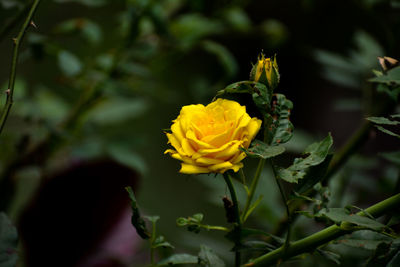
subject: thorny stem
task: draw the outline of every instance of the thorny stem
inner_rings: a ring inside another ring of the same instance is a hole
[[[13,97],[15,84],[16,72],[19,54],[19,49],[24,36],[27,29],[31,23],[35,12],[40,1],[41,0],[35,0],[32,5],[26,18],[17,37],[13,39],[14,44],[12,60],[8,88],[6,92],[7,96],[5,105],[1,113],[0,118],[0,134],[1,134],[9,114],[11,108],[13,103]]]
[[[239,207],[237,199],[236,192],[231,179],[229,175],[225,172],[223,175],[225,181],[229,189],[233,204],[234,208],[234,216],[236,225],[235,226],[236,230],[241,231],[241,221],[239,213]],[[235,267],[239,267],[241,263],[241,255],[239,251],[235,251]],[[240,237],[236,240],[235,239],[235,244],[236,246],[240,246],[241,242]]]
[[[275,263],[280,259],[288,259],[297,255],[311,251],[318,247],[327,243],[341,236],[352,232],[358,230],[357,228],[350,230],[341,228],[340,226],[333,225],[316,233],[297,241],[293,242],[284,254],[284,246],[283,246],[253,260],[243,266],[243,267],[258,266],[267,266]],[[377,218],[394,209],[400,207],[400,193],[399,193],[376,204],[356,214],[364,217],[366,212]]]

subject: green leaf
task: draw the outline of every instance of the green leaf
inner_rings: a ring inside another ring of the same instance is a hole
[[[317,204],[315,205],[319,205],[323,202],[319,199],[314,198],[304,195],[302,195],[296,192],[294,192],[294,193],[288,201],[288,203],[291,203],[297,199],[299,199],[311,202]]]
[[[375,250],[379,244],[383,242],[390,243],[389,241],[375,240],[354,239],[353,239],[339,239],[334,241],[335,244],[343,244],[352,247],[358,248],[362,248],[368,250]]]
[[[85,39],[89,42],[93,44],[97,44],[101,42],[102,40],[102,31],[98,24],[92,21],[88,20],[86,20],[85,23],[82,28],[82,34]]]
[[[369,79],[370,82],[383,83],[388,85],[392,85],[395,84],[400,85],[400,66],[398,66],[386,72],[386,74]]]
[[[102,32],[100,27],[94,22],[86,18],[75,18],[77,19],[73,19],[65,21],[61,23],[55,27],[55,33],[71,34],[75,32],[79,32],[87,41],[93,44],[95,44],[99,43],[102,39]]]
[[[316,166],[324,162],[329,152],[331,145],[332,147],[333,141],[330,133],[327,137],[320,142],[315,143],[307,147],[304,153],[309,155],[304,158],[296,158],[291,166],[285,169],[278,169],[278,177],[290,183],[298,183],[298,180],[305,178],[306,174],[310,171],[310,167]],[[318,172],[322,171],[325,168],[321,168]],[[305,186],[308,187],[309,185]]]
[[[143,115],[147,111],[149,107],[149,103],[145,100],[140,98],[131,99],[127,98],[110,98],[100,103],[90,111],[89,116],[89,120],[94,122],[99,125],[104,126],[109,126],[128,121],[136,118]]]
[[[183,217],[178,217],[180,218],[177,218],[176,222],[177,226],[184,227],[182,226],[187,226],[189,222],[189,220]]]
[[[327,209],[323,208],[320,212],[314,216],[319,217],[323,217],[327,218],[332,221],[344,228],[356,226],[367,229],[369,229],[380,232],[384,231],[387,227],[383,224],[376,221],[376,220],[355,214],[350,214],[349,210],[345,208],[331,208]]]
[[[170,244],[170,243],[165,240],[165,237],[160,235],[160,236],[157,237],[154,241],[152,245],[152,248],[157,248],[161,247],[166,248],[168,247],[173,249],[174,247],[174,246]]]
[[[380,92],[385,93],[391,97],[394,101],[397,101],[398,97],[400,93],[400,86],[395,87],[380,83],[381,84],[378,84],[376,88],[377,92]]]
[[[400,165],[400,151],[393,151],[395,152],[390,152],[380,153],[381,156],[387,160],[395,164]]]
[[[199,223],[203,220],[204,216],[203,214],[199,213],[195,214],[192,216],[192,218],[194,221]]]
[[[187,254],[174,254],[158,262],[156,266],[166,266],[184,264],[197,264],[198,262],[198,257],[196,256],[191,255]]]
[[[12,267],[16,266],[17,259],[18,257],[17,250],[18,236],[16,228],[12,224],[6,214],[0,211],[0,267]]]
[[[271,146],[259,140],[254,140],[252,143],[250,148],[246,149],[242,149],[249,157],[260,158],[266,159],[271,158],[282,154],[285,150],[284,146],[278,145]]]
[[[329,165],[333,157],[333,154],[328,154],[323,162],[315,166],[310,167],[305,176],[299,182],[294,188],[294,191],[301,194],[304,193],[312,188],[319,182],[323,180],[329,167]]]
[[[400,266],[400,250],[399,250],[386,266],[387,267],[396,267]]]
[[[388,118],[382,117],[370,117],[366,118],[366,119],[374,123],[388,125],[396,125],[400,124],[400,122],[398,121],[389,120]]]
[[[382,132],[398,138],[400,138],[400,135],[397,134],[392,132],[392,131],[386,129],[380,126],[376,125],[375,126],[376,128]]]
[[[251,205],[246,213],[244,217],[244,221],[248,220],[247,219],[254,210],[260,203],[263,198],[263,197],[264,196],[260,195],[257,200],[253,203]]]
[[[147,165],[142,156],[128,148],[129,147],[123,147],[123,146],[112,144],[111,144],[107,146],[107,151],[110,156],[115,160],[123,165],[124,165],[142,174],[146,174],[148,169]]]
[[[200,14],[189,13],[191,14],[184,14],[179,17],[175,18],[170,26],[171,32],[176,38],[176,40],[179,40],[181,45],[183,49],[188,49],[197,43],[200,39],[212,34],[220,33],[223,29],[223,26],[220,21],[206,17]]]
[[[272,98],[272,91],[267,88],[264,84],[258,83],[251,81],[243,81],[235,83],[229,85],[224,89],[217,92],[217,94],[214,98],[214,100],[219,97],[222,97],[231,94],[238,94],[247,93],[251,95],[253,99],[254,103],[260,112],[264,117],[269,116],[271,100]]]
[[[282,94],[274,94],[275,100],[272,100],[271,113],[264,114],[265,118],[265,127],[267,127],[267,143],[272,145],[281,144],[288,142],[291,138],[293,134],[294,127],[290,120],[290,115],[293,108],[293,103],[289,100]]]
[[[319,249],[315,250],[322,256],[326,259],[327,259],[339,265],[341,264],[340,259],[341,258],[339,254],[334,253],[330,251]]]
[[[82,69],[82,65],[78,57],[68,51],[64,50],[58,53],[58,63],[59,67],[64,74],[65,75],[69,77],[75,76],[79,74],[80,73]]]
[[[200,251],[198,255],[199,262],[199,266],[208,267],[225,267],[225,263],[218,257],[212,249],[204,245],[201,245],[200,247]]]
[[[392,265],[399,261],[400,241],[400,239],[397,239],[390,243],[389,244],[384,242],[380,243],[375,251],[374,255],[370,258],[369,258],[367,262],[366,267],[387,266],[392,266],[390,267],[399,266],[397,265]]]
[[[130,186],[126,187],[125,188],[128,193],[131,200],[132,217],[131,220],[132,224],[135,228],[139,236],[144,239],[149,239],[151,235],[150,234],[146,227],[146,224],[143,218],[141,217],[140,212],[138,208],[136,199],[133,191],[131,187]]]
[[[238,66],[234,56],[232,54],[226,47],[220,44],[213,41],[212,41],[207,40],[202,43],[204,49],[208,52],[216,56],[218,60],[224,69],[226,73],[228,78],[235,76],[238,71]]]
[[[201,229],[201,222],[203,219],[204,215],[200,213],[198,213],[191,216],[190,216],[187,218],[182,218],[184,217],[177,218],[176,223],[179,227],[187,226],[189,231],[196,233],[199,233]]]

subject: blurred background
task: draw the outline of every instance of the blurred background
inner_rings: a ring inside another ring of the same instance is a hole
[[[202,232],[194,234],[176,226],[175,219],[200,212],[205,214],[204,222],[213,225],[225,225],[222,197],[229,193],[220,176],[211,175],[192,176],[179,174],[180,163],[163,154],[168,147],[164,129],[168,129],[182,106],[195,103],[208,104],[218,90],[233,82],[248,79],[252,65],[262,51],[268,56],[277,55],[281,79],[279,90],[295,103],[291,120],[295,127],[294,138],[286,145],[290,153],[280,159],[283,165],[303,151],[305,147],[331,133],[334,139],[334,148],[338,149],[377,107],[373,84],[366,82],[372,75],[372,69],[379,69],[377,56],[400,58],[400,0],[359,0],[337,1],[300,0],[296,1],[170,0],[53,0],[41,2],[35,16],[36,28],[30,27],[23,42],[17,73],[14,104],[5,128],[0,137],[0,206],[20,229],[19,266],[142,266],[148,263],[148,244],[141,241],[130,224],[129,199],[124,187],[133,186],[142,212],[146,215],[159,215],[158,230],[175,247],[175,251],[196,254],[200,244],[206,244],[218,253],[230,267],[232,257],[229,243],[221,233]],[[399,140],[374,131],[360,153],[354,158],[332,180],[330,205],[339,207],[352,203],[362,207],[391,193],[398,175],[398,164],[392,164],[383,156],[375,157],[380,152],[390,152],[399,148]],[[28,1],[0,0],[0,93],[7,89],[12,53],[12,39],[18,32]],[[285,213],[269,169],[265,169],[258,193],[265,197],[249,224],[271,232]],[[344,263],[358,266],[359,259],[368,257],[368,251],[357,247],[344,254]],[[322,225],[310,225],[305,218],[296,223],[295,237],[318,230]],[[301,265],[329,266],[333,264],[321,257],[313,256]],[[250,178],[254,171],[254,161],[245,160],[246,173]],[[173,251],[165,248],[160,255],[168,255]]]

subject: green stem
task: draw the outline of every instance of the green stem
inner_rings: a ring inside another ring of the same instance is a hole
[[[230,192],[234,208],[234,216],[236,225],[235,226],[235,230],[239,232],[241,231],[241,222],[239,210],[239,206],[238,204],[236,192],[231,179],[229,175],[227,173],[223,173],[223,176],[226,183]],[[235,267],[239,267],[241,263],[241,255],[239,251],[235,251]],[[239,238],[235,240],[235,246],[237,246],[237,247],[241,245],[241,241],[239,236]]]
[[[243,210],[241,219],[243,223],[244,222],[246,217],[247,217],[246,214],[248,211],[255,193],[259,180],[260,176],[265,164],[266,159],[260,159],[256,172],[251,184],[249,193],[248,194],[246,201],[244,210]]]
[[[358,229],[350,230],[345,230],[336,225],[333,225],[325,229],[300,240],[293,242],[287,250],[285,255],[284,252],[284,246],[283,246],[251,261],[243,266],[249,267],[252,266],[267,266],[273,264],[280,259],[287,259],[300,254],[304,253],[309,252],[320,246],[325,244],[341,236],[353,232]],[[399,193],[376,204],[364,210],[368,213],[377,218],[390,211],[396,208],[400,207],[400,193]],[[356,215],[364,216],[364,211],[360,211]]]
[[[287,222],[287,233],[284,245],[284,249],[283,254],[285,255],[290,245],[291,224],[291,213],[288,204],[288,200],[280,182],[277,176],[277,174],[275,166],[272,159],[270,161],[271,167],[273,171],[274,177],[280,192],[284,205],[286,209],[286,215],[288,219]]]
[[[15,83],[17,65],[18,61],[19,53],[20,46],[26,31],[30,24],[32,20],[34,14],[40,1],[41,0],[35,0],[32,5],[26,18],[20,30],[20,31],[15,39],[13,39],[14,43],[13,53],[9,80],[6,102],[0,116],[0,134],[3,129],[9,114],[11,108],[13,103],[13,98]]]

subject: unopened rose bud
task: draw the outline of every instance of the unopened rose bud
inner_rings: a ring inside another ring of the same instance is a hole
[[[378,57],[378,60],[381,66],[384,71],[387,71],[397,66],[399,66],[399,61],[390,57],[386,57],[386,56],[384,57]]]
[[[250,79],[254,81],[262,83],[266,85],[272,89],[276,88],[279,82],[279,76],[278,67],[275,55],[273,58],[266,58],[263,53],[259,57],[256,65],[254,65],[250,75]]]

